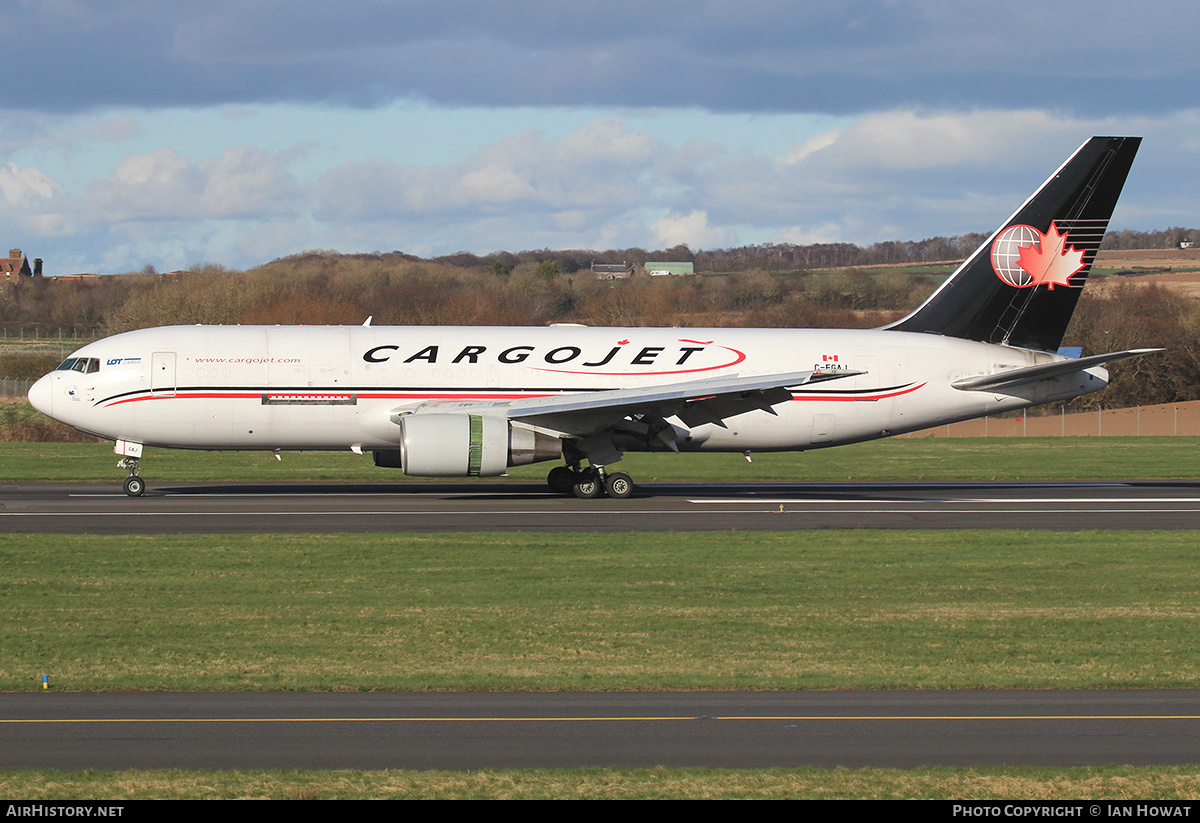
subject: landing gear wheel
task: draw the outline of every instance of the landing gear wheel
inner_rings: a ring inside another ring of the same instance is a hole
[[[604,492],[604,485],[600,477],[594,472],[588,472],[579,476],[573,488],[573,492],[576,497],[582,499],[594,499],[600,497]]]
[[[127,495],[133,497],[137,497],[142,496],[145,490],[145,483],[138,475],[130,475],[124,482],[124,490]]]
[[[574,486],[580,480],[580,475],[568,467],[564,466],[560,466],[551,470],[547,477],[547,484],[552,492],[559,494],[568,495],[572,494]]]
[[[628,474],[618,472],[608,475],[606,480],[605,487],[608,497],[616,499],[624,499],[629,497],[633,494],[634,487],[632,479]]]

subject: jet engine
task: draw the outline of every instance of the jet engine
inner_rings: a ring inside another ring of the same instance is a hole
[[[558,437],[518,425],[500,417],[459,413],[431,413],[410,415],[401,418],[401,449],[395,450],[373,451],[375,466],[403,469],[406,474],[414,476],[497,476],[503,474],[508,467],[561,458],[562,444]]]

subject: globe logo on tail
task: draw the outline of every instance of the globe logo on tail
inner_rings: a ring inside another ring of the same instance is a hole
[[[993,242],[991,252],[992,267],[999,278],[1011,287],[1024,288],[1045,284],[1053,291],[1055,285],[1070,286],[1069,278],[1084,268],[1083,251],[1067,246],[1068,232],[1060,232],[1052,222],[1048,232],[1044,234],[1029,225],[1014,225],[1004,230]]]

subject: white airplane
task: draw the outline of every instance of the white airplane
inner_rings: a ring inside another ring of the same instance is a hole
[[[115,441],[129,496],[142,495],[146,485],[137,472],[143,446],[212,450],[371,450],[375,464],[419,476],[498,476],[512,466],[562,459],[546,478],[551,490],[580,497],[627,497],[635,490],[628,474],[608,470],[628,451],[798,451],[864,441],[1081,395],[1108,385],[1104,363],[1156,350],[1140,349],[1083,357],[1056,353],[1140,142],[1136,137],[1095,137],[1086,142],[919,308],[898,322],[876,330],[688,328],[478,327],[270,326],[178,326],[131,331],[85,345],[30,388],[29,400],[40,412],[82,431]]]

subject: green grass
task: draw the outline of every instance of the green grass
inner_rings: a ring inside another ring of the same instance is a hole
[[[886,769],[827,769],[815,768],[744,770],[696,769],[605,769],[537,770],[489,769],[468,772],[354,771],[264,771],[236,770],[213,772],[176,770],[104,772],[20,771],[0,774],[0,796],[33,800],[236,799],[843,799],[1053,800],[1154,798],[1158,802],[1200,797],[1200,768],[1189,766],[1135,768],[1108,766],[1064,769],[1013,767]]]
[[[19,355],[53,355],[61,359],[98,338],[92,336],[73,337],[69,336],[34,336],[32,332],[27,332],[23,335],[10,333],[0,337],[0,357]]]
[[[673,481],[733,482],[816,482],[914,480],[994,480],[1195,479],[1200,477],[1200,462],[1191,457],[1200,453],[1199,437],[1072,437],[1068,438],[946,438],[892,439],[799,453],[755,453],[750,464],[739,454],[629,454],[618,466],[642,485]],[[373,467],[370,457],[344,452],[283,453],[279,462],[268,452],[200,452],[147,448],[140,473],[151,483],[191,481],[225,481],[284,482],[300,480],[394,483],[412,480],[398,471]],[[14,482],[118,481],[122,478],[110,443],[0,443],[0,475]],[[513,468],[511,479],[542,482],[552,463]]]
[[[47,673],[54,689],[276,690],[532,690],[1175,687],[1200,685],[1194,642],[1200,623],[1200,535],[1194,532],[928,532],[833,531],[796,533],[578,535],[475,534],[457,535],[6,536],[0,539],[0,649],[0,690],[36,690]]]

